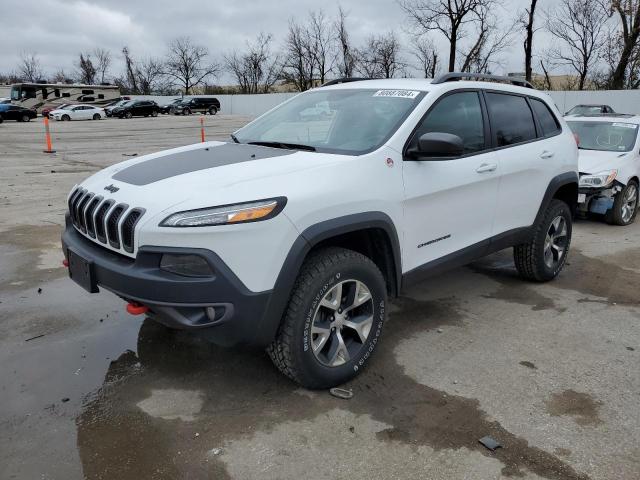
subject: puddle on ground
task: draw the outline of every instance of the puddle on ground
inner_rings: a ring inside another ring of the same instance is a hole
[[[464,320],[453,298],[423,302],[403,297],[394,303],[382,340],[367,369],[345,387],[353,389],[354,397],[348,401],[334,398],[324,391],[306,392],[280,375],[263,352],[215,347],[196,333],[171,331],[146,319],[140,329],[136,353],[127,351],[111,363],[102,388],[86,398],[82,413],[76,418],[78,447],[85,478],[230,478],[223,454],[211,454],[239,439],[251,439],[257,432],[268,433],[287,422],[310,421],[337,408],[368,417],[386,427],[375,434],[381,443],[396,442],[410,446],[427,446],[436,450],[463,448],[499,460],[503,465],[503,475],[521,476],[527,471],[549,479],[586,479],[553,454],[530,446],[526,440],[516,437],[486,416],[476,400],[448,394],[418,383],[406,374],[395,358],[394,350],[401,341],[419,333],[448,324],[459,324]],[[188,392],[192,407],[173,410],[168,417],[158,410],[159,391],[175,403]],[[478,443],[478,439],[488,434],[506,447],[491,453]],[[179,420],[186,411],[190,421]]]
[[[566,390],[562,392],[553,394],[546,404],[548,413],[553,416],[572,416],[579,425],[597,425],[603,423],[598,415],[602,402],[594,400],[590,395],[572,390]]]

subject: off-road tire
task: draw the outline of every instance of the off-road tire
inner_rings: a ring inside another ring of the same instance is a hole
[[[513,249],[514,262],[519,275],[523,278],[530,281],[543,282],[549,281],[556,277],[562,269],[568,256],[572,232],[572,212],[568,205],[563,201],[556,199],[552,199],[540,221],[533,227],[534,231],[531,241],[529,243],[517,245]],[[564,253],[557,264],[551,268],[546,265],[544,259],[544,252],[545,240],[552,222],[557,216],[562,216],[566,222],[567,236]]]
[[[329,388],[344,383],[359,373],[370,358],[378,342],[386,316],[387,304],[387,293],[384,277],[373,261],[361,254],[347,249],[331,247],[314,252],[304,263],[292,291],[289,302],[275,340],[267,349],[268,354],[278,369],[292,380],[307,388],[314,389]],[[340,281],[353,279],[363,282],[371,293],[373,310],[373,321],[369,334],[359,351],[347,362],[341,365],[330,367],[322,364],[316,357],[312,350],[311,328],[318,303],[329,290]]]
[[[633,223],[637,214],[640,200],[639,195],[638,184],[635,180],[631,180],[617,195],[615,195],[613,207],[609,210],[605,216],[607,223],[620,226],[625,226]],[[636,203],[635,210],[628,221],[623,220],[622,207],[628,191],[631,186],[635,187],[636,195]]]

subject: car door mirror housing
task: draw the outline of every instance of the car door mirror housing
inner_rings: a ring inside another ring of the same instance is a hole
[[[459,136],[452,134],[440,132],[429,132],[420,136],[417,146],[412,148],[407,151],[408,155],[413,159],[420,160],[427,160],[431,159],[435,160],[461,156],[464,152],[464,146],[463,141]]]

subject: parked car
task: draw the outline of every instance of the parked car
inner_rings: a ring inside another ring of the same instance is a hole
[[[640,143],[639,134],[640,116],[618,114],[614,116],[582,117],[567,119],[568,124],[578,139],[579,145],[579,155],[580,187],[578,201],[578,211],[584,213],[593,213],[604,214],[607,222],[618,225],[627,225],[632,224],[638,211],[640,170]]]
[[[124,105],[130,101],[130,100],[125,99],[121,99],[112,104],[105,107],[104,106],[105,113],[107,117],[111,117],[112,115],[113,110]]]
[[[10,104],[12,99],[4,97],[0,97],[0,105],[3,104]]]
[[[615,113],[611,107],[607,105],[595,105],[583,104],[581,105],[577,105],[564,114],[567,116],[584,115],[601,114],[610,114]]]
[[[44,107],[41,111],[43,117],[45,117],[49,118],[49,115],[51,111],[55,110],[59,110],[64,108],[72,104],[62,104],[60,105],[51,105]]]
[[[150,116],[154,117],[158,116],[159,108],[156,102],[148,100],[131,100],[120,106],[113,108],[111,112],[112,116],[123,118],[131,118],[135,116],[142,116],[146,117]]]
[[[171,113],[171,108],[176,105],[183,101],[183,99],[182,98],[172,99],[169,103],[160,106],[159,108],[160,108],[159,112],[162,114],[167,114]]]
[[[365,367],[379,342],[389,308],[388,300],[413,281],[513,245],[516,269],[524,279],[540,282],[554,279],[564,267],[569,249],[578,190],[578,149],[572,133],[548,96],[509,77],[468,74],[447,74],[435,80],[397,79],[333,82],[300,94],[236,131],[230,143],[214,141],[155,153],[110,166],[75,186],[68,196],[69,212],[62,241],[70,278],[92,293],[102,287],[125,299],[129,313],[144,314],[173,328],[197,330],[222,345],[244,344],[265,346],[275,365],[286,375],[307,388],[326,388],[349,380]],[[331,113],[320,123],[299,113],[329,103]]]
[[[172,106],[171,113],[178,115],[189,115],[193,113],[198,113],[214,115],[220,110],[220,103],[216,98],[210,97],[195,97],[193,98],[186,99]]]
[[[107,117],[102,108],[91,105],[67,105],[67,107],[49,112],[49,118],[60,121],[81,120],[99,120]]]
[[[15,120],[21,122],[28,122],[32,119],[37,117],[36,111],[16,105],[10,104],[0,104],[0,115],[3,120]]]

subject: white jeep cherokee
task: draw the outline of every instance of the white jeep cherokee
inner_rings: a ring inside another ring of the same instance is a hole
[[[300,94],[237,131],[229,143],[211,142],[178,148],[129,160],[106,168],[75,187],[68,196],[69,214],[62,241],[71,278],[92,293],[103,287],[127,300],[130,313],[145,313],[169,327],[200,330],[221,345],[242,344],[264,346],[281,372],[308,388],[321,388],[340,384],[357,374],[366,364],[378,341],[387,315],[387,300],[413,281],[513,245],[516,269],[528,280],[545,281],[556,277],[567,259],[578,192],[577,147],[574,137],[548,96],[514,79],[464,74],[448,74],[434,81],[409,79],[371,80],[346,79]]]

